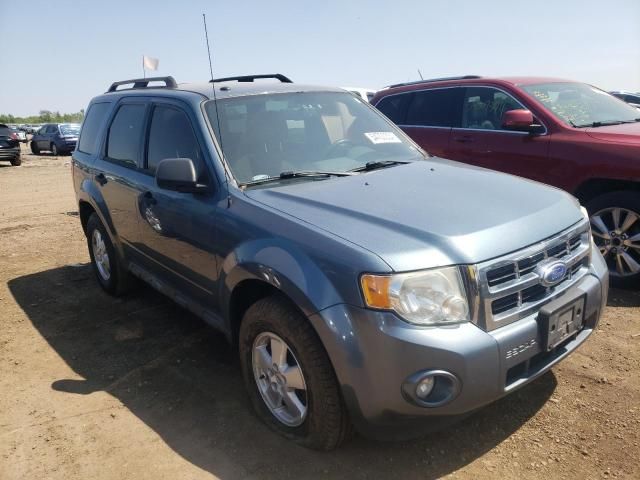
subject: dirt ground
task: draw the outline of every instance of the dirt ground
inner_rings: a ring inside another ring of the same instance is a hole
[[[25,151],[21,168],[0,164],[0,465],[0,479],[53,479],[348,478],[430,478],[448,476],[465,479],[502,478],[640,478],[640,292],[613,290],[599,329],[578,352],[534,383],[484,409],[452,428],[409,443],[379,443],[356,437],[336,452],[320,453],[300,448],[270,432],[253,414],[244,391],[236,358],[222,337],[194,317],[147,287],[121,300],[104,295],[94,280],[79,222],[70,176],[70,157],[36,156]]]

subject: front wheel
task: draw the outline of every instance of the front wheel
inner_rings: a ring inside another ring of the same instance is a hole
[[[21,164],[21,156],[19,155],[15,157],[11,160],[11,165],[14,166],[20,166]]]
[[[626,191],[608,193],[595,198],[586,205],[590,215],[590,219],[594,241],[608,264],[611,280],[614,285],[627,287],[640,283],[640,192]]]
[[[54,143],[52,143],[50,147],[51,152],[53,156],[57,156],[59,155],[59,151],[57,145]]]
[[[33,154],[38,155],[40,154],[40,150],[34,141],[32,141],[31,144],[31,150]]]
[[[258,301],[248,309],[242,321],[239,337],[239,350],[245,384],[256,412],[267,425],[282,435],[306,447],[321,450],[331,450],[340,445],[350,431],[350,424],[334,371],[324,348],[308,320],[282,297],[272,296]]]

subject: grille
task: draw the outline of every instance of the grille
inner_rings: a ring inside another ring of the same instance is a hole
[[[579,226],[538,244],[523,250],[478,266],[481,301],[483,305],[487,329],[491,330],[515,321],[532,312],[534,308],[546,302],[577,281],[586,273],[589,265],[590,241],[588,223],[582,222]],[[567,273],[562,281],[551,287],[544,286],[536,268],[543,262],[552,258],[562,260],[568,265]]]

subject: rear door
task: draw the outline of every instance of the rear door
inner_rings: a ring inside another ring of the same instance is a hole
[[[182,292],[195,300],[215,307],[216,298],[214,294],[217,277],[217,270],[214,249],[216,203],[215,198],[215,177],[204,156],[203,141],[199,136],[201,132],[193,126],[198,124],[190,108],[185,108],[181,102],[168,99],[155,99],[150,115],[144,169],[143,189],[139,193],[138,203],[142,241],[141,246],[148,266]],[[157,186],[154,175],[158,164],[165,158],[191,158],[195,165],[200,183],[212,186],[211,192],[201,194],[183,193],[162,189]]]
[[[462,106],[461,127],[453,130],[451,141],[453,159],[503,172],[540,180],[547,178],[550,167],[548,157],[550,136],[546,130],[534,134],[527,132],[509,130],[502,128],[502,117],[506,111],[527,108],[524,104],[509,93],[501,89],[487,86],[466,87]],[[541,122],[536,118],[536,124]]]
[[[407,105],[406,118],[400,126],[413,140],[431,154],[450,159],[450,136],[452,128],[459,123],[459,108],[462,89],[458,87],[446,87],[417,91],[413,92]]]
[[[131,259],[137,258],[140,242],[139,228],[138,199],[143,192],[142,184],[144,176],[139,167],[142,161],[144,131],[149,105],[146,99],[138,97],[123,100],[117,105],[109,123],[101,154],[94,164],[95,170],[94,180],[101,193],[108,210],[113,227],[123,247],[125,255]]]

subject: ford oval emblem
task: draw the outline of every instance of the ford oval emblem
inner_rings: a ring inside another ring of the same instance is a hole
[[[560,260],[552,259],[552,261],[539,266],[538,273],[541,279],[542,286],[549,287],[556,285],[564,279],[568,271],[566,263]]]

